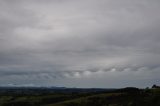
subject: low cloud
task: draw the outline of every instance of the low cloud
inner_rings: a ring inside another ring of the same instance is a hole
[[[160,2],[156,0],[151,1],[147,0],[135,1],[127,0],[118,1],[110,0],[80,0],[82,1],[74,0],[56,0],[52,1],[48,0],[31,0],[25,1],[17,0],[13,1],[7,0],[0,0],[0,79],[0,85],[11,84],[26,85],[24,84],[45,85],[49,85],[86,87],[98,86],[99,87],[116,87],[129,86],[122,81],[130,81],[135,86],[147,86],[153,83],[157,83],[159,72],[158,70],[160,66],[160,32],[159,28],[160,14],[159,16]],[[137,79],[133,79],[130,74],[135,74],[139,71],[139,76],[133,76]],[[99,76],[100,74],[101,78],[97,78],[94,76]],[[86,83],[82,83],[86,81]]]

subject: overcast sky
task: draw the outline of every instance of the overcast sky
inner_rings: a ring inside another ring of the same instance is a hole
[[[107,88],[131,86],[140,87],[146,87],[155,84],[160,84],[160,16],[159,12],[160,8],[160,0],[0,0],[0,86],[54,86],[77,87],[107,87]]]

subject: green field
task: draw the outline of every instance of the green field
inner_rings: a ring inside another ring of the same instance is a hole
[[[8,95],[1,94],[0,97],[0,106],[160,106],[160,89],[143,89],[145,90],[134,91],[126,90],[110,92],[91,93],[57,93],[39,94],[28,95],[24,94],[6,94]]]

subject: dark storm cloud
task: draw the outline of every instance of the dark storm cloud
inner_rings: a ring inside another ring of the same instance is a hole
[[[22,85],[28,84],[39,85],[52,85],[69,86],[94,87],[99,86],[103,87],[110,86],[116,87],[121,86],[128,86],[119,82],[130,81],[136,85],[133,86],[140,86],[140,83],[144,82],[144,87],[151,83],[147,83],[150,79],[154,84],[158,80],[160,65],[160,32],[159,28],[160,14],[159,16],[160,2],[157,0],[133,0],[123,0],[119,1],[109,0],[100,0],[102,1],[94,0],[30,0],[26,1],[18,0],[0,0],[0,85],[15,83]],[[93,84],[93,82],[97,82],[97,84]],[[136,79],[137,83],[134,83]]]

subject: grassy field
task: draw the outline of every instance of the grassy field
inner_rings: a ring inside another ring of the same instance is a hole
[[[20,94],[17,93],[13,94],[6,94],[8,95],[2,94],[0,96],[0,106],[160,106],[160,89],[146,89],[142,90],[128,89],[120,89],[122,90],[117,90],[113,92],[103,92],[95,93],[91,92],[87,93],[70,93],[55,93],[37,94],[37,93],[32,95]]]

